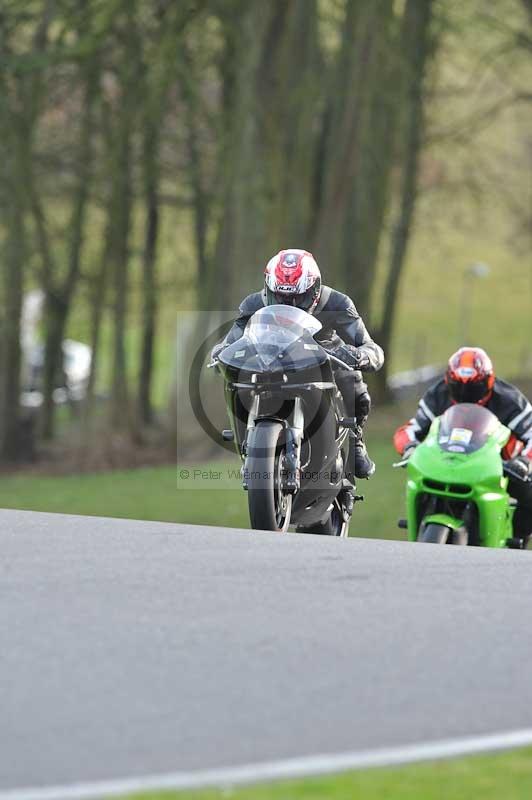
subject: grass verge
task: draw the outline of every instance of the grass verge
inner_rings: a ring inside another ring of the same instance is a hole
[[[128,800],[230,800],[528,800],[532,795],[532,748],[509,753],[468,758],[390,769],[360,771],[334,776],[231,790],[227,789],[189,792],[152,792],[131,796]]]
[[[175,475],[175,466],[168,466],[102,473],[54,477],[17,474],[2,477],[0,481],[0,507],[8,508],[70,514],[91,515],[171,522],[177,522]]]

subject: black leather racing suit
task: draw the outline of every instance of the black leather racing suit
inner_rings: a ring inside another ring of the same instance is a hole
[[[358,357],[364,361],[360,369],[370,372],[378,371],[383,366],[384,356],[382,348],[372,340],[352,300],[346,295],[329,287],[323,286],[320,299],[313,313],[314,317],[322,324],[322,328],[314,337],[323,347],[343,360],[351,366],[355,366]],[[351,371],[335,367],[335,378],[342,395],[347,416],[356,417],[360,429],[365,425],[371,408],[371,399],[360,370]],[[239,315],[223,341],[223,345],[231,344],[242,336],[247,322],[255,312],[266,305],[265,292],[257,292],[245,297],[239,308]]]
[[[512,384],[497,378],[494,384],[493,391],[485,406],[489,410],[506,426],[512,431],[512,436],[502,456],[509,458],[513,456],[512,450],[518,441],[525,445],[520,455],[532,461],[532,405],[521,391]],[[440,379],[426,391],[419,403],[416,414],[404,428],[409,440],[414,443],[423,441],[427,435],[433,419],[441,415],[453,404],[445,379]],[[519,501],[514,517],[514,535],[524,539],[532,533],[532,484],[510,478],[508,489],[511,495]]]

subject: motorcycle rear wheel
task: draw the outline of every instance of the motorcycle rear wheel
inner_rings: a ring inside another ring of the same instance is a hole
[[[334,536],[343,538],[348,537],[349,523],[344,520],[342,515],[339,511],[336,502],[335,502],[327,520],[323,523],[319,523],[311,526],[302,526],[296,528],[296,532],[308,533],[312,534]]]
[[[254,529],[286,532],[290,523],[292,496],[283,491],[283,477],[285,449],[282,440],[284,428],[281,423],[271,420],[259,420],[256,424],[246,462],[248,490],[248,504],[251,526]]]

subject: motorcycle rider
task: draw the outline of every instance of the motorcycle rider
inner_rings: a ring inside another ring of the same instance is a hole
[[[515,537],[526,542],[532,532],[532,483],[526,481],[532,474],[532,405],[521,391],[511,384],[496,377],[491,360],[481,347],[462,347],[450,357],[445,375],[428,389],[420,401],[415,417],[396,431],[394,437],[395,448],[403,457],[408,458],[418,444],[424,440],[434,419],[444,413],[452,404],[465,402],[481,404],[496,415],[500,422],[511,430],[511,436],[502,453],[503,458],[508,461],[507,468],[515,477],[510,477],[508,489],[511,496],[518,500],[513,523]]]
[[[383,351],[371,338],[352,300],[346,295],[332,288],[322,285],[320,269],[311,253],[300,249],[286,249],[279,252],[268,261],[265,270],[264,289],[249,295],[240,304],[238,317],[223,341],[213,348],[211,357],[216,358],[224,347],[240,338],[249,319],[259,309],[269,305],[286,304],[297,307],[316,317],[323,327],[314,337],[325,349],[355,370],[343,369],[332,361],[337,385],[342,395],[347,415],[357,419],[356,429],[349,432],[350,440],[349,453],[345,470],[346,477],[354,482],[353,477],[370,478],[375,471],[375,465],[368,454],[363,435],[363,430],[370,412],[371,400],[367,387],[362,378],[362,371],[372,372],[380,369],[384,361]]]

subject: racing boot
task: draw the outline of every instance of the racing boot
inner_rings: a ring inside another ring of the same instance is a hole
[[[346,467],[346,477],[354,484],[353,477],[363,479],[368,479],[374,474],[376,469],[375,464],[369,456],[367,450],[364,440],[362,428],[358,427],[355,431],[350,432],[349,452]]]
[[[353,513],[354,504],[355,500],[355,495],[352,489],[347,489],[343,491],[345,492],[342,498],[344,508],[347,519],[351,517]]]
[[[532,549],[532,532],[531,528],[532,516],[532,507],[524,505],[518,502],[513,519],[513,541],[516,547],[523,549]]]

